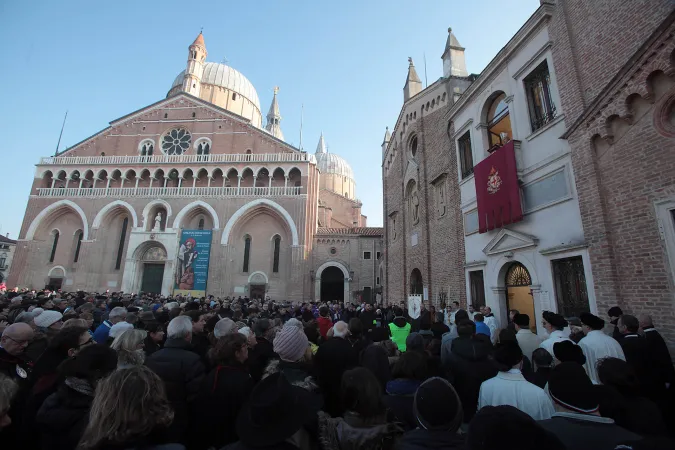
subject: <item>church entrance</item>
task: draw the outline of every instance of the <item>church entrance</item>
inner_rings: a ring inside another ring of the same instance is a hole
[[[249,287],[249,295],[250,299],[265,299],[266,285],[251,284]]]
[[[156,293],[161,294],[162,283],[164,272],[164,263],[159,264],[157,263],[145,263],[144,265],[142,278],[141,291],[151,293]]]
[[[537,331],[533,296],[530,287],[532,283],[530,275],[526,268],[521,264],[515,261],[508,269],[505,276],[506,294],[506,303],[507,311],[514,309],[519,311],[522,314],[527,314],[530,318],[530,328],[535,335]]]
[[[344,275],[341,269],[335,266],[331,266],[325,268],[321,273],[321,286],[320,297],[322,301],[344,301]]]

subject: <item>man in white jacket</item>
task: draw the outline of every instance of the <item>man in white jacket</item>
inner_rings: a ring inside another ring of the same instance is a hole
[[[532,354],[540,345],[543,340],[529,329],[530,319],[527,314],[517,314],[513,317],[513,321],[516,331],[516,339],[524,355],[525,356],[532,361]]]
[[[499,324],[496,318],[492,312],[490,307],[486,306],[484,308],[484,322],[489,328],[491,332],[491,340],[494,346],[496,342],[498,335]]]
[[[585,370],[593,384],[600,384],[597,372],[597,362],[601,359],[607,357],[614,357],[625,361],[625,356],[622,348],[618,341],[602,332],[605,324],[604,320],[590,313],[586,312],[580,315],[580,319],[582,323],[582,327],[585,337],[580,340],[579,344],[586,358]]]
[[[563,330],[568,324],[564,317],[562,315],[549,311],[544,311],[542,314],[542,325],[549,334],[549,337],[541,343],[540,347],[545,349],[553,356],[555,356],[553,349],[553,345],[558,342],[566,340],[570,340]]]

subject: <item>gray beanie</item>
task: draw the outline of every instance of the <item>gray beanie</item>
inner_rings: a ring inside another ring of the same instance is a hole
[[[36,326],[42,328],[47,328],[62,319],[63,315],[59,312],[50,310],[43,310],[40,314],[35,316],[33,320]]]
[[[290,362],[295,362],[300,360],[304,356],[305,352],[309,345],[308,339],[303,330],[295,326],[284,326],[276,336],[273,342],[273,350],[282,360]]]

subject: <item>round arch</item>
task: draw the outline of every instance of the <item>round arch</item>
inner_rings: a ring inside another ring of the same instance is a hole
[[[85,214],[80,206],[70,200],[60,200],[50,205],[41,211],[33,220],[27,231],[25,238],[27,240],[33,240],[36,232],[42,221],[51,214],[51,213],[60,208],[65,207],[71,208],[75,213],[79,215],[83,226],[83,239],[86,240],[89,238],[89,225]]]
[[[142,215],[143,221],[142,227],[146,227],[148,216],[151,210],[154,206],[161,205],[166,209],[167,213],[167,217],[166,219],[168,224],[168,218],[172,216],[172,210],[170,204],[164,200],[160,199],[157,199],[150,202],[144,207]]]
[[[329,267],[335,267],[341,270],[343,274],[344,278],[344,284],[343,301],[347,302],[351,300],[350,293],[350,284],[351,280],[349,272],[346,266],[342,263],[338,261],[327,261],[320,266],[316,271],[315,278],[315,294],[314,298],[318,301],[321,296],[321,275],[324,270]]]
[[[250,284],[256,275],[261,275],[265,280],[265,284],[267,284],[269,283],[269,279],[266,273],[262,271],[255,271],[250,274],[247,282]]]
[[[194,208],[201,207],[207,210],[211,216],[214,225],[214,229],[219,229],[220,227],[218,215],[214,208],[209,204],[201,200],[197,200],[190,203],[183,208],[181,210],[177,215],[174,220],[173,224],[173,228],[179,229],[185,216],[189,212]]]
[[[92,224],[92,228],[99,228],[103,220],[106,216],[108,212],[117,207],[122,207],[128,211],[132,219],[132,225],[134,228],[138,227],[138,220],[136,212],[134,208],[129,204],[121,200],[117,200],[110,203],[105,206],[97,213]]]
[[[249,211],[258,207],[266,206],[274,210],[280,214],[287,223],[290,229],[292,238],[292,245],[297,246],[299,241],[297,227],[291,215],[281,205],[271,200],[262,198],[251,201],[237,210],[227,222],[224,229],[221,240],[221,245],[227,245],[232,230],[237,221]]]
[[[53,277],[51,276],[57,277],[66,278],[66,270],[63,266],[59,265],[58,265],[51,268],[48,273],[48,277]],[[54,274],[55,270],[59,270],[62,272],[59,274]]]

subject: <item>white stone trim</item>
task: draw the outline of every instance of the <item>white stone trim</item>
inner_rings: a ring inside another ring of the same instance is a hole
[[[108,204],[101,209],[96,215],[92,224],[92,228],[96,229],[99,228],[103,219],[109,211],[118,206],[120,206],[127,209],[132,218],[132,226],[137,228],[138,224],[138,220],[136,212],[134,208],[129,204],[121,200],[117,200]]]
[[[315,275],[315,294],[314,298],[318,301],[320,299],[321,291],[321,275],[324,270],[329,267],[337,267],[342,270],[344,277],[344,282],[343,301],[346,302],[351,300],[350,295],[350,283],[351,281],[349,273],[346,266],[338,261],[327,261],[318,268]]]
[[[209,204],[201,200],[197,200],[190,203],[183,208],[176,216],[173,223],[173,228],[178,229],[181,227],[184,217],[193,209],[198,207],[202,207],[208,211],[211,216],[213,223],[213,229],[219,229],[220,227],[218,215],[214,208]]]
[[[166,222],[168,225],[168,218],[172,216],[172,212],[171,205],[167,202],[161,199],[157,199],[152,201],[151,201],[144,207],[142,215],[143,220],[142,227],[146,226],[148,215],[153,207],[157,205],[161,205],[165,207],[167,212]]]
[[[286,209],[274,201],[266,199],[256,199],[239,208],[231,217],[228,221],[224,229],[221,240],[221,245],[228,245],[229,236],[236,222],[246,213],[250,210],[260,206],[267,206],[277,211],[286,221],[290,228],[292,239],[292,245],[297,246],[299,241],[297,228],[293,219]]]
[[[248,283],[250,284],[252,279],[254,275],[259,274],[261,274],[265,279],[265,283],[268,284],[269,284],[269,279],[266,273],[262,271],[254,271],[256,272],[252,272],[249,276],[247,282]]]
[[[50,277],[51,277],[53,271],[57,269],[60,269],[63,273],[63,277],[65,280],[67,273],[66,269],[62,266],[60,265],[59,265],[52,267],[49,271],[47,276]]]
[[[88,239],[89,233],[89,225],[85,214],[81,207],[75,203],[69,200],[60,200],[60,201],[53,203],[42,210],[33,220],[27,231],[25,239],[28,240],[33,240],[36,232],[42,220],[46,217],[53,211],[63,206],[71,207],[81,218],[83,226],[83,240]]]

